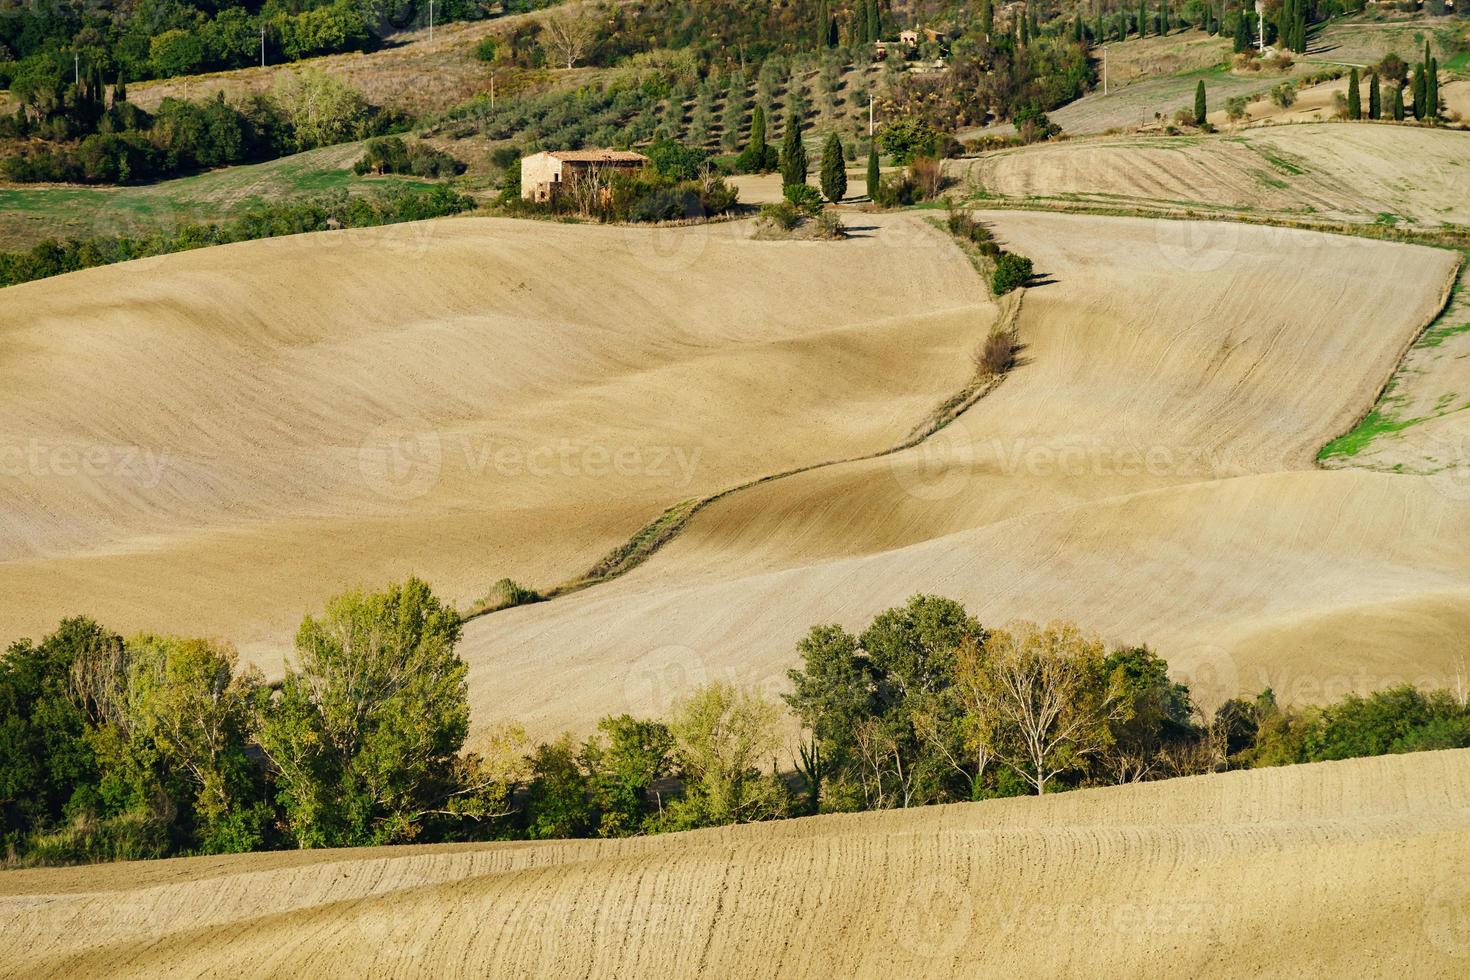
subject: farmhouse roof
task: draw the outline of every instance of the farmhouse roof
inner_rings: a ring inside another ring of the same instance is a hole
[[[623,151],[604,149],[588,149],[586,150],[552,151],[548,155],[563,162],[628,163],[643,163],[649,160],[644,154],[631,151]]]

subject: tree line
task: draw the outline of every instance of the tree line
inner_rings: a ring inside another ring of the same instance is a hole
[[[278,64],[326,54],[376,49],[393,32],[424,26],[428,20],[428,0],[156,0],[125,4],[13,4],[0,19],[0,87],[9,87],[25,102],[57,90],[78,72],[97,72],[134,81],[248,67],[261,63]],[[504,0],[498,4],[474,0],[434,0],[434,22],[484,19],[500,13],[516,13],[548,6],[551,0]]]
[[[532,744],[513,723],[491,729],[468,751],[467,665],[456,653],[463,620],[421,581],[412,579],[375,592],[348,591],[302,622],[283,680],[271,686],[222,641],[145,634],[125,639],[84,618],[67,619],[39,642],[16,641],[0,659],[0,830],[11,866],[289,848],[420,842],[626,836],[796,816],[1044,793],[1223,770],[1470,745],[1470,715],[1463,696],[1400,687],[1318,708],[1282,708],[1269,693],[1228,701],[1207,718],[1161,658],[1143,646],[1112,648],[1068,623],[987,628],[953,600],[923,594],[880,614],[857,635],[835,625],[818,625],[800,640],[784,701],[804,733],[790,766],[782,767],[782,706],[758,693],[718,681],[688,692],[663,719],[604,716],[589,736]]]
[[[346,191],[253,208],[234,220],[219,223],[185,224],[139,236],[101,236],[81,239],[47,240],[25,251],[0,252],[0,287],[7,286],[99,266],[216,245],[333,229],[375,226],[447,216],[476,208],[474,199],[452,190],[444,184],[420,187],[400,185],[360,195],[349,195]]]
[[[37,136],[45,138],[0,160],[0,173],[12,181],[137,184],[213,167],[274,159],[282,155],[408,128],[408,118],[368,103],[353,87],[316,70],[283,73],[268,94],[249,96],[236,103],[227,103],[221,92],[211,99],[193,101],[165,97],[155,113],[149,113],[129,101],[125,82],[114,86],[109,100],[100,79],[70,87],[64,97],[36,113],[22,106],[12,118],[0,119],[0,136]]]

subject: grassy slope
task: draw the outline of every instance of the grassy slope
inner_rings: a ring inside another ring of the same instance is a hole
[[[350,168],[362,154],[362,143],[350,143],[319,149],[264,163],[227,168],[137,187],[105,187],[12,185],[0,186],[0,249],[22,249],[46,238],[87,237],[95,235],[138,235],[184,223],[221,221],[260,205],[342,189],[355,193],[392,182],[423,186],[424,182],[408,178],[360,178]]]

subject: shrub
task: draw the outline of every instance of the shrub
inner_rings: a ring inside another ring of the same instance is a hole
[[[475,49],[475,55],[478,60],[485,62],[490,62],[494,61],[498,50],[498,43],[496,37],[492,36],[486,36],[480,40]]]
[[[881,180],[876,192],[870,192],[870,196],[875,203],[883,207],[899,207],[914,204],[922,198],[921,190],[909,176],[906,174],[895,179]]]
[[[496,582],[489,596],[480,604],[492,609],[503,609],[542,601],[542,596],[534,590],[524,586],[507,577]]]
[[[879,135],[879,141],[884,152],[891,157],[894,163],[901,165],[909,163],[916,156],[935,157],[940,151],[940,133],[917,116],[904,116],[888,124]]]
[[[826,240],[839,240],[847,237],[846,228],[835,211],[823,211],[814,218],[812,223],[813,237]]]
[[[1296,95],[1295,87],[1292,82],[1288,81],[1279,84],[1271,89],[1270,97],[1274,105],[1284,109],[1294,104]]]
[[[992,277],[992,290],[998,296],[1003,295],[1027,284],[1033,276],[1033,267],[1031,259],[1002,250],[996,259],[995,268]]]
[[[400,136],[378,137],[369,141],[363,158],[354,165],[354,171],[360,175],[369,173],[384,174],[394,173],[436,178],[453,176],[463,172],[464,165],[448,154],[418,142],[407,144]]]
[[[908,165],[908,175],[918,190],[922,199],[935,199],[946,183],[942,165],[939,160],[929,157],[915,157]]]
[[[788,232],[795,229],[801,219],[801,212],[787,200],[778,203],[761,205],[757,219],[757,226],[764,226],[784,232]]]
[[[1232,96],[1226,100],[1225,109],[1228,121],[1238,122],[1246,118],[1248,109],[1251,99],[1246,96]]]
[[[821,193],[815,188],[807,184],[794,184],[784,187],[783,194],[787,202],[791,204],[799,213],[808,216],[815,216],[821,212],[823,205]]]
[[[1012,332],[998,328],[993,330],[977,347],[972,357],[977,373],[984,375],[1000,375],[1009,370],[1014,364],[1015,359],[1016,339]]]

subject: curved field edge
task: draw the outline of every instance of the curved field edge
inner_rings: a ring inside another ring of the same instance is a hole
[[[720,500],[755,487],[818,470],[890,456],[919,445],[958,418],[1003,381],[1006,375],[977,372],[968,383],[931,410],[911,431],[906,438],[893,445],[872,453],[826,460],[759,477],[701,497],[682,500],[670,506],[638,530],[627,541],[608,552],[583,574],[542,591],[524,590],[520,601],[488,601],[476,605],[461,617],[467,622],[523,603],[544,601],[578,592],[626,574],[644,563],[671,541],[703,510]],[[1001,297],[993,297],[1000,310],[988,332],[1015,332],[1025,291],[1023,286]],[[976,266],[977,272],[984,272],[972,251],[957,244]],[[983,274],[980,280],[989,288]]]
[[[1470,400],[1455,404],[1452,396],[1441,396],[1432,411],[1417,415],[1403,415],[1409,398],[1405,390],[1414,386],[1415,370],[1409,366],[1409,359],[1419,355],[1431,356],[1449,340],[1470,332],[1470,249],[1460,249],[1460,265],[1448,281],[1438,315],[1406,348],[1393,375],[1388,379],[1371,407],[1353,427],[1324,446],[1318,455],[1319,463],[1330,465],[1359,465],[1390,472],[1416,472],[1429,476],[1436,470],[1406,467],[1402,464],[1382,465],[1354,459],[1366,453],[1378,440],[1470,408]]]

